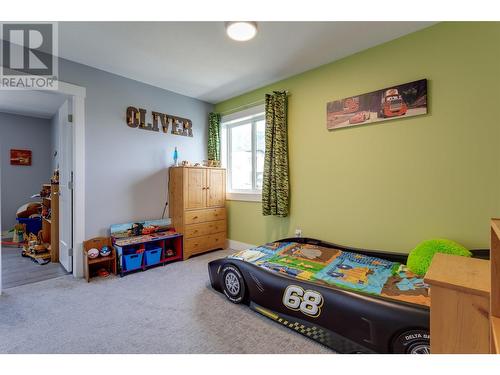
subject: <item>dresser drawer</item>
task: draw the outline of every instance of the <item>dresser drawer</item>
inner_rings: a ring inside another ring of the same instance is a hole
[[[208,249],[213,249],[220,248],[224,249],[226,246],[226,232],[220,232],[222,233],[218,233],[207,236],[207,243]]]
[[[226,244],[226,232],[222,232],[220,233],[203,236],[185,239],[184,244],[184,259],[186,259],[192,255],[219,248],[225,248]]]
[[[209,221],[224,220],[226,219],[226,212],[225,208],[214,208],[216,209],[211,209],[205,210],[205,221]]]
[[[184,238],[190,238],[212,234],[216,233],[225,232],[226,230],[226,220],[216,220],[218,221],[207,222],[196,224],[192,224],[186,225],[184,233]]]
[[[207,237],[205,236],[200,236],[202,237],[198,237],[187,239],[185,239],[184,244],[184,258],[186,258],[193,254],[196,254],[204,251],[208,249],[207,244],[208,246]]]
[[[185,225],[200,223],[205,221],[204,216],[205,218],[205,210],[197,210],[195,211],[189,211],[185,212],[185,219],[184,221]]]
[[[224,220],[226,217],[226,213],[225,208],[218,208],[214,209],[209,209],[189,211],[185,211],[185,219],[184,221],[185,225],[193,224],[212,221],[220,220]]]

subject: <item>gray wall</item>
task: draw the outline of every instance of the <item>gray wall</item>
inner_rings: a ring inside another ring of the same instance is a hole
[[[86,238],[107,234],[111,224],[136,220],[160,218],[168,193],[167,189],[168,167],[173,163],[172,158],[174,147],[178,147],[180,160],[201,161],[207,158],[207,116],[214,106],[204,102],[86,66],[61,59],[59,63],[59,77],[62,81],[75,84],[86,88],[86,178]],[[126,108],[130,105],[147,109],[150,116],[151,110],[192,119],[194,138],[128,128],[125,119]]]
[[[4,113],[0,113],[0,134],[1,190],[2,210],[1,214],[2,230],[11,229],[16,222],[16,211],[23,204],[31,201],[30,196],[40,191],[41,184],[49,182],[52,171],[51,166],[51,129],[50,120]],[[32,166],[10,166],[10,152],[12,148],[17,149],[32,149]]]

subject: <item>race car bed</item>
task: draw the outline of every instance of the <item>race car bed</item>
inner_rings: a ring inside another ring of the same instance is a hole
[[[228,299],[235,303],[247,303],[254,310],[278,322],[341,353],[429,353],[429,300],[428,287],[421,278],[413,274],[404,266],[407,255],[349,248],[307,238],[293,238],[279,241],[239,252],[226,258],[216,260],[209,263],[209,274],[212,287],[225,294]]]

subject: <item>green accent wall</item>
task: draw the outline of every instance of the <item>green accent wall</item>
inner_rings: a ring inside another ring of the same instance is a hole
[[[485,248],[489,246],[489,217],[500,216],[500,97],[500,23],[441,23],[431,27],[217,104],[216,111],[222,112],[263,99],[265,93],[275,89],[289,89],[289,149],[291,192],[291,214],[288,218],[262,217],[260,203],[228,201],[229,239],[252,244],[258,244],[293,235],[295,228],[302,228],[303,235],[352,246],[407,252],[422,240],[433,238],[450,238],[470,248]],[[427,78],[429,115],[400,119],[332,131],[326,130],[326,102],[420,79]]]

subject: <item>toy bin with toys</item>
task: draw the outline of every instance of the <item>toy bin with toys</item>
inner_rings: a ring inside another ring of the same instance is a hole
[[[144,251],[144,245],[140,245],[138,246],[132,246],[126,247],[122,250],[123,254],[122,253],[123,259],[123,267],[125,272],[133,271],[142,268],[142,264]]]
[[[120,276],[137,271],[144,271],[155,266],[164,265],[173,261],[182,260],[183,256],[183,235],[175,232],[171,225],[171,219],[161,219],[148,221],[111,225],[111,234],[117,254],[117,262]]]

